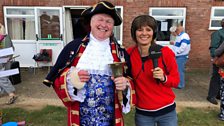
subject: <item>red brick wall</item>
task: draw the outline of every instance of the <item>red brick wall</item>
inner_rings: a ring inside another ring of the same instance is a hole
[[[116,5],[123,6],[124,11],[123,26],[123,43],[126,48],[134,44],[131,38],[130,33],[130,28],[132,20],[137,16],[141,14],[148,14],[150,7],[187,7],[186,24],[186,32],[190,35],[191,39],[191,47],[190,58],[187,64],[190,68],[206,67],[210,67],[210,58],[208,49],[210,44],[210,35],[213,31],[208,30],[210,17],[210,11],[212,6],[223,6],[224,2],[220,1],[210,0],[107,0]],[[91,5],[95,4],[98,0],[0,0],[0,22],[3,23],[3,6],[47,6],[59,6],[86,5]]]

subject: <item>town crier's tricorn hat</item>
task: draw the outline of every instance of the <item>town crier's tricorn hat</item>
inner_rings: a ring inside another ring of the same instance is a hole
[[[101,1],[91,7],[88,8],[83,11],[81,15],[85,18],[89,20],[90,20],[92,16],[96,14],[103,13],[110,15],[114,20],[114,25],[117,26],[121,24],[122,22],[122,20],[120,16],[117,12],[114,5],[109,2],[105,1]]]

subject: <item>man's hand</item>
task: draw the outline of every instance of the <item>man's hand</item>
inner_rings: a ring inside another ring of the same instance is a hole
[[[79,78],[81,82],[86,82],[90,79],[90,75],[89,75],[88,71],[82,70],[81,69],[78,73]]]
[[[126,89],[129,85],[129,83],[128,79],[122,76],[120,77],[115,77],[117,78],[112,77],[112,79],[114,82],[117,90],[121,90],[122,91]]]

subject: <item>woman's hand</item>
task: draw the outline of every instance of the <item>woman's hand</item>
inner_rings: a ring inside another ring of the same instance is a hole
[[[159,79],[160,81],[164,82],[166,78],[165,79],[164,72],[161,68],[157,67],[154,69],[152,69],[153,74],[153,78]]]
[[[117,90],[122,90],[122,91],[126,89],[129,85],[129,83],[128,79],[122,76],[120,77],[115,77],[117,78],[112,77],[112,79],[114,82]]]

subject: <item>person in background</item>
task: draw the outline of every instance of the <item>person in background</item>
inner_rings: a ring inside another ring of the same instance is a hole
[[[181,89],[185,87],[185,66],[188,59],[188,56],[191,48],[190,39],[189,35],[185,32],[184,33],[184,29],[182,25],[178,25],[176,28],[176,26],[172,26],[170,29],[171,34],[174,36],[176,36],[175,41],[170,43],[172,46],[173,44],[172,49],[174,52],[176,57],[176,61],[178,65],[178,69],[180,76],[180,82],[178,86],[178,89]]]
[[[219,91],[220,95],[219,93],[220,97],[220,113],[218,115],[218,119],[222,121],[224,121],[224,69],[223,67],[219,67],[218,73],[220,74],[220,84],[221,82],[220,88],[220,93]],[[220,57],[224,52],[224,43],[222,43],[215,51],[214,53],[216,57]]]
[[[175,95],[171,88],[177,88],[178,84],[180,80],[174,53],[169,47],[163,47],[155,43],[156,33],[157,29],[157,25],[156,20],[152,17],[148,15],[140,15],[133,20],[131,27],[131,35],[136,45],[127,49],[130,56],[132,77],[135,85],[136,97],[136,105],[135,122],[136,126],[153,126],[157,125],[162,126],[177,126],[177,119],[175,99]],[[161,54],[160,57],[152,54]]]
[[[52,84],[58,96],[67,108],[68,112],[68,126],[80,125],[81,126],[124,126],[124,121],[122,115],[122,111],[125,113],[129,112],[134,103],[135,99],[134,98],[133,83],[130,78],[128,60],[128,55],[124,48],[121,47],[115,40],[113,33],[113,27],[122,24],[122,19],[116,10],[114,5],[106,1],[101,1],[91,7],[83,11],[81,15],[90,22],[91,32],[84,38],[78,38],[67,44],[59,55],[56,63],[48,74],[43,83],[49,86]],[[114,78],[109,64],[116,62],[123,62],[123,61],[128,63],[124,65],[124,75]],[[118,91],[123,91],[123,100],[118,97]]]
[[[218,67],[214,64],[212,64],[212,77],[211,75],[210,81],[208,93],[207,100],[211,103],[217,105],[218,103],[216,98],[220,99],[219,93],[220,89],[220,86],[221,84],[219,80],[220,80],[220,74],[218,73],[219,67]],[[222,28],[217,31],[213,32],[211,35],[211,43],[209,48],[210,52],[211,60],[212,61],[215,56],[215,53],[214,53],[217,48],[223,43],[224,39],[224,19],[222,19],[221,22],[221,26]]]
[[[14,103],[18,97],[15,93],[15,89],[8,77],[0,77],[0,94],[2,95],[6,93],[9,95],[9,99],[7,103],[5,103],[9,105]],[[0,45],[0,49],[12,47],[14,48],[11,40],[9,36],[5,34],[4,27],[1,23],[0,25],[0,34],[1,38]],[[9,61],[6,63],[0,63],[0,71],[2,71],[10,69],[10,58],[13,56],[9,55],[11,56],[7,56],[3,58],[8,58]]]

